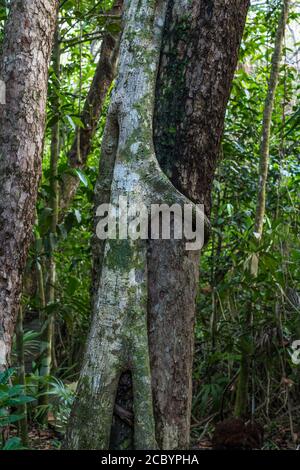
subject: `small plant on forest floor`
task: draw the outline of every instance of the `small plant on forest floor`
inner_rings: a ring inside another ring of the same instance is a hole
[[[47,378],[43,378],[43,380],[47,380],[48,390],[49,391],[42,393],[48,395],[49,399],[49,403],[45,405],[38,406],[36,412],[36,419],[42,414],[48,414],[48,421],[55,430],[61,434],[63,434],[68,420],[71,408],[75,395],[71,385],[67,385],[61,380],[55,377],[51,376]]]
[[[10,425],[17,423],[23,418],[22,414],[18,412],[18,407],[31,402],[35,399],[26,395],[25,388],[21,385],[12,383],[13,377],[15,373],[15,369],[12,368],[0,373],[0,450],[14,450],[23,448],[21,444],[21,440],[17,437],[7,438],[9,439],[4,438],[5,433],[4,431],[9,428]]]

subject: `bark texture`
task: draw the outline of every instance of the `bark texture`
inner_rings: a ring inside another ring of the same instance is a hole
[[[12,337],[21,291],[22,278],[35,215],[35,206],[38,186],[41,170],[41,158],[43,145],[47,88],[48,68],[57,13],[58,0],[17,0],[12,2],[10,16],[7,23],[0,65],[0,78],[6,84],[6,104],[0,104],[0,367],[5,367],[9,362]]]
[[[129,203],[142,201],[187,202],[174,186],[197,202],[204,202],[209,215],[211,183],[217,160],[223,128],[225,111],[236,63],[249,1],[205,2],[176,0],[163,3],[168,7],[158,84],[156,90],[155,141],[157,158],[165,171],[164,175],[158,167],[153,146],[153,92],[156,76],[157,50],[154,57],[146,18],[155,2],[138,1],[126,2],[125,24],[130,21],[131,25],[126,27],[121,46],[119,76],[109,113],[103,144],[99,178],[96,189],[96,208],[100,203],[115,201],[117,194],[129,194]],[[120,375],[130,369],[132,376],[135,446],[148,448],[157,441],[160,448],[171,449],[188,447],[189,439],[192,382],[193,336],[199,253],[187,253],[182,243],[162,241],[151,242],[145,264],[145,246],[117,242],[104,244],[95,238],[93,245],[95,256],[95,312],[79,387],[79,397],[74,407],[67,440],[67,448],[108,448],[114,402]],[[156,427],[154,437],[151,398],[149,391],[148,340],[145,328],[147,321],[150,343],[150,355]],[[127,388],[131,377],[126,373],[126,380],[121,383],[125,405],[131,399]],[[129,424],[122,441],[117,437],[119,447],[126,446],[131,440],[131,429]],[[150,433],[140,440],[146,418],[151,420]],[[145,314],[147,300],[149,314],[147,319]],[[119,404],[123,405],[122,396],[118,393]],[[128,297],[128,286],[134,296]],[[143,370],[135,364],[146,364]],[[171,178],[173,187],[165,175]],[[122,301],[116,305],[116,298]]]
[[[120,374],[129,369],[132,375],[134,422],[134,445],[136,449],[156,449],[148,343],[147,318],[148,281],[147,274],[147,240],[124,238],[119,234],[119,239],[106,241],[98,289],[95,301],[95,309],[82,372],[80,377],[77,400],[74,405],[66,446],[75,449],[85,448],[108,449],[112,417]],[[153,118],[156,80],[166,8],[165,1],[133,0],[125,2],[125,25],[121,43],[118,79],[111,101],[102,148],[102,160],[114,162],[114,171],[108,175],[112,177],[109,201],[118,210],[119,196],[128,197],[128,209],[145,203],[149,209],[152,203],[184,204],[190,202],[174,188],[157,163],[153,142]],[[95,193],[103,194],[103,175],[100,175]]]
[[[170,0],[163,41],[163,46],[156,92],[155,133],[155,146],[160,165],[177,189],[195,202],[204,203],[206,215],[210,217],[212,183],[219,155],[226,109],[249,4],[249,0],[191,0]],[[192,373],[196,295],[198,285],[199,253],[186,251],[180,242],[167,243],[159,240],[150,242],[149,266],[149,337],[156,433],[159,446],[164,449],[189,448],[192,392]]]

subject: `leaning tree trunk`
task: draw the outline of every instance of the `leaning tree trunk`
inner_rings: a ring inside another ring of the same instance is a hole
[[[6,367],[9,362],[13,330],[19,305],[22,280],[22,273],[24,269],[34,221],[37,191],[41,170],[41,156],[43,147],[48,71],[48,67],[57,12],[58,0],[20,0],[12,2],[10,16],[6,25],[5,36],[0,63],[0,78],[6,85],[6,104],[0,104],[0,301],[0,368]]]
[[[115,75],[119,49],[120,32],[113,34],[106,32],[101,45],[100,55],[93,80],[86,98],[82,112],[80,117],[83,124],[83,128],[76,129],[76,134],[73,142],[67,157],[69,166],[73,169],[77,169],[81,170],[85,168],[92,146],[92,142],[96,132],[107,95]],[[79,186],[79,181],[78,177],[66,172],[63,176],[61,187],[60,204],[59,208],[62,216],[66,213]],[[122,15],[123,0],[116,0],[114,5],[110,12],[113,15]]]
[[[122,372],[130,370],[132,378],[135,448],[146,448],[156,446],[156,439],[162,448],[187,447],[189,438],[193,333],[198,264],[198,254],[187,254],[180,242],[151,242],[147,266],[145,259],[145,245],[126,241],[103,243],[95,241],[95,311],[77,398],[73,410],[66,443],[68,448],[108,448],[112,417],[118,382]],[[159,161],[176,187],[197,202],[204,202],[209,213],[211,184],[220,144],[226,107],[249,1],[208,2],[178,0],[169,2],[157,95],[162,101],[156,112],[156,146]],[[146,1],[126,3],[126,24],[121,46],[119,76],[109,113],[104,140],[99,178],[96,190],[96,204],[112,201],[116,203],[117,194],[127,194],[130,202],[186,201],[174,188],[158,167],[154,153],[152,122],[155,80],[161,31],[164,20],[164,8],[156,10],[155,30],[151,28],[154,2]],[[156,430],[154,431],[151,397],[147,331],[146,299],[150,304],[149,324]]]

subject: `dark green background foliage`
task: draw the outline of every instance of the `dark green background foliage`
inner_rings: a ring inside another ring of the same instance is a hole
[[[251,8],[240,53],[240,59],[227,112],[222,155],[214,183],[212,224],[213,230],[209,245],[202,256],[200,274],[200,294],[198,300],[198,319],[196,331],[195,386],[194,412],[195,422],[205,423],[195,428],[195,436],[204,431],[210,433],[212,421],[209,417],[220,416],[220,408],[228,417],[233,405],[235,390],[234,376],[238,373],[242,351],[246,350],[252,357],[249,403],[255,418],[278,428],[288,425],[299,400],[299,368],[291,362],[290,354],[292,341],[300,338],[300,305],[298,296],[300,279],[299,214],[299,187],[300,175],[299,142],[300,133],[299,124],[299,64],[295,55],[296,46],[287,33],[272,122],[266,217],[263,242],[258,248],[253,237],[258,176],[259,150],[264,100],[266,95],[274,37],[278,16],[277,2],[271,2],[267,5],[263,3]],[[255,282],[249,272],[249,264],[254,253],[259,253],[259,274]],[[244,331],[249,305],[254,309],[253,328]],[[299,25],[299,16],[294,12],[290,17],[291,23]],[[278,445],[272,439],[265,445],[275,449]]]
[[[300,125],[300,103],[298,45],[288,28],[272,123],[266,218],[263,241],[259,246],[254,242],[253,232],[258,179],[259,149],[264,101],[266,95],[276,27],[280,9],[280,1],[253,2],[248,18],[227,114],[221,155],[214,184],[211,239],[201,257],[199,294],[197,302],[196,342],[194,368],[194,396],[192,430],[194,441],[210,436],[214,425],[221,415],[230,416],[234,405],[235,379],[239,370],[242,351],[247,351],[251,356],[251,381],[249,393],[249,410],[271,431],[265,448],[275,448],[279,445],[271,432],[283,427],[290,429],[295,417],[300,418],[300,366],[293,365],[290,355],[292,341],[300,338],[300,246],[299,241]],[[114,2],[90,0],[62,0],[59,20],[62,55],[60,78],[50,69],[46,138],[43,160],[43,175],[38,198],[36,224],[34,230],[36,242],[32,247],[28,261],[23,300],[25,330],[36,330],[35,323],[41,313],[36,278],[36,265],[45,266],[50,252],[54,250],[57,270],[56,301],[44,308],[55,315],[55,361],[49,383],[50,407],[60,425],[65,419],[72,401],[72,384],[77,378],[91,312],[91,238],[93,230],[93,190],[98,170],[101,143],[109,97],[102,115],[85,170],[76,172],[81,184],[66,217],[60,220],[56,234],[50,233],[51,209],[49,203],[51,194],[49,178],[51,126],[59,119],[61,141],[58,174],[59,182],[67,171],[77,175],[68,165],[67,156],[76,132],[82,125],[80,114],[96,68],[103,31],[117,32],[120,28],[120,20],[108,20],[105,16]],[[27,391],[35,398],[33,403],[21,386],[11,385],[4,377],[0,377],[0,426],[17,421],[20,416],[14,412],[9,416],[7,409],[28,400],[32,421],[40,413],[36,408],[38,393],[36,373],[39,359],[39,331],[25,337]],[[253,281],[248,269],[252,256],[258,252],[260,261],[258,278]],[[0,42],[3,37],[3,28],[9,2],[2,0],[0,4]],[[290,15],[290,24],[299,37],[299,13],[295,7]],[[247,327],[247,309],[251,303],[254,312],[252,329]],[[53,101],[59,96],[59,112],[53,113]],[[6,446],[19,446],[20,442],[13,439]]]

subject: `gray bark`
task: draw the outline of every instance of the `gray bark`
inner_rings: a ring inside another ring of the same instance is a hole
[[[156,448],[148,343],[147,320],[147,244],[145,240],[117,240],[106,241],[98,292],[96,296],[95,309],[83,367],[80,378],[77,399],[74,406],[66,444],[70,448],[108,448],[112,417],[119,378],[122,372],[130,369],[132,373],[134,420],[134,437],[136,450]],[[118,79],[111,102],[102,149],[102,159],[115,161],[110,191],[110,201],[116,208],[121,195],[128,197],[128,208],[141,203],[149,206],[153,203],[185,203],[190,202],[175,189],[158,166],[153,143],[153,117],[156,79],[166,7],[166,3],[162,1],[153,2],[144,0],[125,2],[125,25],[121,43]],[[95,189],[102,194],[102,174]]]
[[[152,17],[153,2],[126,2],[126,26],[121,45],[119,76],[108,117],[103,146],[99,180],[96,189],[96,207],[101,203],[115,201],[118,194],[129,195],[129,202],[188,202],[181,193],[175,190],[175,186],[195,201],[204,202],[209,215],[211,185],[220,145],[226,107],[249,1],[213,2],[190,2],[179,0],[169,3],[157,92],[157,104],[155,122],[157,159],[154,151],[152,119],[158,59],[153,33],[149,34],[149,13]],[[191,373],[193,350],[193,333],[198,265],[198,253],[187,254],[180,242],[151,242],[146,260],[146,247],[142,244],[115,243],[104,244],[95,239],[95,310],[76,402],[73,409],[66,445],[70,448],[108,448],[113,410],[119,379],[123,372],[130,371],[132,377],[135,447],[148,448],[157,444],[162,448],[171,449],[188,447],[191,403]],[[149,389],[149,362],[147,325],[149,326],[150,354],[156,430],[154,434],[153,427],[152,398]],[[173,183],[174,187],[158,167],[157,158]],[[187,31],[184,41],[180,35],[182,31]],[[160,195],[156,182],[164,189]],[[146,300],[149,308],[148,319],[146,313]]]
[[[24,269],[35,215],[35,207],[38,184],[41,172],[41,158],[43,146],[47,89],[48,68],[56,19],[58,0],[19,0],[12,2],[10,17],[7,22],[0,66],[0,79],[6,84],[6,104],[0,104],[0,367],[5,367],[9,362],[12,336],[20,299],[22,280],[22,273]]]

